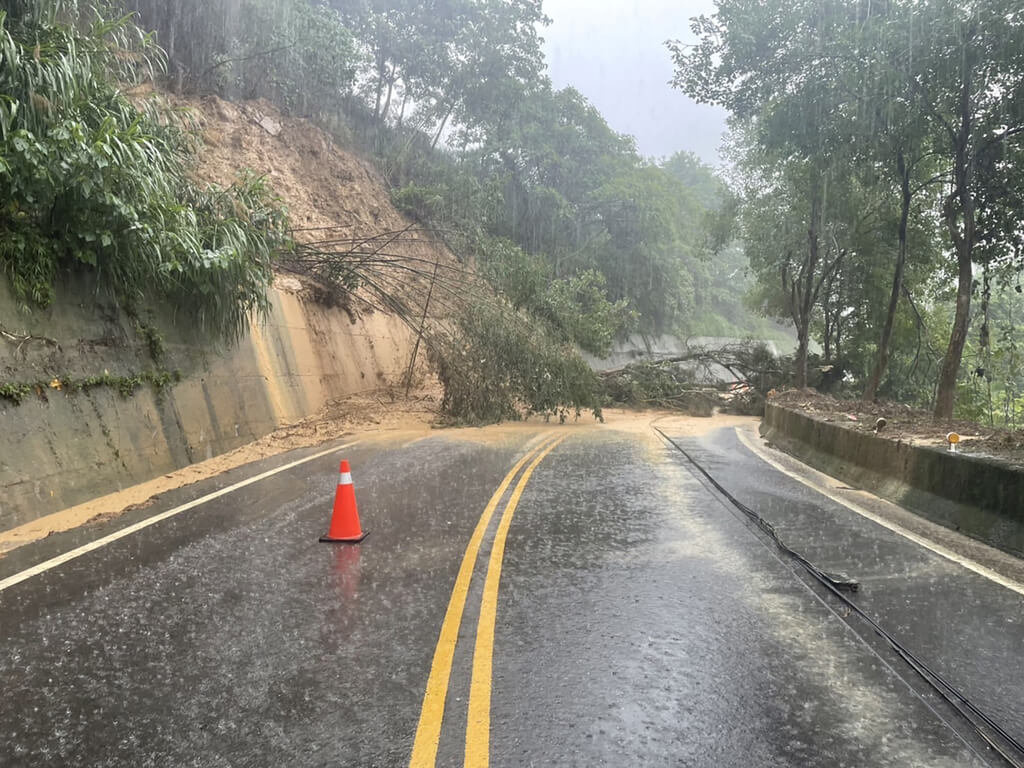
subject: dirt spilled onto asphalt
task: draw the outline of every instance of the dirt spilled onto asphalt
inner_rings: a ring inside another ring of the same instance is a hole
[[[760,419],[756,417],[717,413],[709,417],[690,416],[669,410],[651,410],[637,411],[618,409],[605,409],[604,416],[606,425],[614,430],[638,434],[647,434],[654,435],[653,427],[657,427],[675,436],[686,437],[700,436],[721,428],[738,427],[753,429],[760,423]]]
[[[237,467],[294,449],[324,444],[354,434],[388,434],[400,431],[428,434],[438,415],[441,396],[441,386],[434,380],[405,396],[401,390],[385,390],[340,398],[329,403],[316,415],[279,429],[254,442],[208,460],[196,463],[138,485],[97,498],[0,533],[0,556],[16,548],[56,533],[118,517],[126,512],[153,505],[161,494],[219,475]]]
[[[16,548],[51,535],[92,523],[108,521],[127,512],[154,505],[161,494],[213,477],[249,463],[295,449],[320,445],[349,436],[392,438],[399,437],[412,442],[438,433],[453,439],[489,444],[505,441],[511,437],[544,429],[582,431],[610,429],[657,441],[653,425],[680,436],[697,436],[718,428],[740,426],[753,429],[759,421],[755,418],[719,414],[709,418],[690,417],[669,411],[638,411],[609,409],[604,412],[604,425],[588,415],[566,425],[547,423],[542,419],[473,428],[469,427],[445,429],[440,433],[436,427],[442,392],[437,382],[431,382],[406,397],[400,390],[383,390],[369,394],[355,395],[332,401],[315,416],[281,428],[257,441],[211,459],[191,465],[143,483],[52,514],[0,534],[0,556]]]

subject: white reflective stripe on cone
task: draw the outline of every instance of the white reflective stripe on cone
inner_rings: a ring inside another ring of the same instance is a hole
[[[345,472],[347,473],[342,473],[339,481],[339,485],[349,485],[353,484],[351,473]]]

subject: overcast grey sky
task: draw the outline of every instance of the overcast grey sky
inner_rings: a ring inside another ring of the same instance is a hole
[[[714,0],[544,0],[544,10],[553,23],[542,31],[550,74],[556,87],[574,86],[600,110],[614,130],[636,136],[641,154],[658,157],[667,156],[679,150],[691,150],[711,165],[720,165],[718,150],[725,125],[725,110],[697,104],[667,84],[673,73],[672,59],[663,44],[666,39],[693,40],[689,27],[689,17],[714,11]]]

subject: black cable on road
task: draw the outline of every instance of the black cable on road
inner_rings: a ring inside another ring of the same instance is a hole
[[[733,495],[680,445],[659,428],[652,425],[652,429],[684,456],[719,493],[767,534],[782,552],[799,564],[850,611],[868,624],[920,677],[964,718],[969,722],[974,730],[1012,768],[1024,768],[1024,746],[952,684],[915,655],[864,611],[843,592],[857,592],[857,582],[841,574],[831,574],[823,571],[784,543],[775,530],[774,526]]]

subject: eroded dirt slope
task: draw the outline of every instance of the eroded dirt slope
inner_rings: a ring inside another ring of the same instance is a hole
[[[408,264],[458,264],[453,255],[427,232],[419,230],[393,207],[386,183],[369,163],[334,143],[327,134],[306,120],[287,118],[266,102],[230,103],[215,97],[185,100],[169,96],[175,108],[188,108],[202,141],[194,176],[200,181],[229,186],[246,170],[265,176],[274,192],[283,199],[298,242],[373,238],[383,233],[403,232],[402,237],[387,244],[388,253]],[[350,433],[428,429],[439,413],[440,387],[425,365],[428,356],[421,349],[411,395],[406,398],[404,373],[396,377],[371,368],[389,340],[369,337],[370,328],[409,328],[399,322],[358,324],[381,302],[361,300],[343,302],[354,333],[368,338],[373,353],[348,361],[326,361],[318,359],[337,346],[338,334],[321,339],[331,328],[317,320],[326,312],[342,312],[333,301],[324,303],[307,278],[283,271],[274,281],[277,292],[296,295],[296,301],[282,303],[280,323],[301,337],[302,344],[284,347],[268,341],[254,358],[272,368],[278,356],[287,361],[286,374],[320,382],[320,389],[335,386],[322,375],[325,370],[354,372],[368,382],[379,383],[380,389],[329,400],[319,411],[253,442],[201,464],[194,463],[106,499],[102,504],[83,504],[0,533],[0,552],[96,517],[117,514],[125,505],[143,503],[152,495],[283,450],[321,443]],[[76,318],[67,318],[61,341],[86,375],[107,368],[118,373],[120,357],[135,355],[136,340],[129,337],[108,348],[116,359],[88,357],[82,353],[82,333],[92,333]],[[108,428],[110,451],[118,450],[121,422],[130,427],[142,405],[137,398],[127,403],[116,402],[117,426]],[[407,270],[393,280],[411,305],[424,280],[408,277]],[[64,444],[64,431],[83,432],[79,413],[75,411],[55,428],[53,442]],[[46,362],[45,370],[80,372],[64,359]],[[54,403],[75,407],[80,403],[51,392]],[[172,352],[190,345],[173,337],[167,343]],[[277,381],[282,392],[291,392],[293,380]],[[213,379],[206,375],[203,384],[219,392]],[[219,412],[232,410],[214,396]],[[122,367],[145,365],[133,358]],[[102,466],[117,464],[106,458],[99,458]],[[32,362],[19,358],[19,370]],[[23,480],[23,474],[14,473],[11,482]],[[259,336],[277,339],[265,329]],[[96,418],[102,421],[108,416],[97,411]],[[128,485],[120,479],[109,487]]]
[[[285,117],[271,104],[264,100],[236,103],[225,101],[215,96],[176,102],[188,108],[202,133],[203,143],[196,174],[199,180],[228,186],[246,169],[267,177],[273,189],[284,201],[298,240],[307,241],[321,239],[326,228],[355,237],[369,237],[380,232],[398,231],[413,224],[394,208],[385,181],[370,163],[337,145],[328,134],[305,119]],[[413,231],[409,236],[419,242],[395,244],[413,255],[431,258],[453,259],[451,254],[425,234]]]

